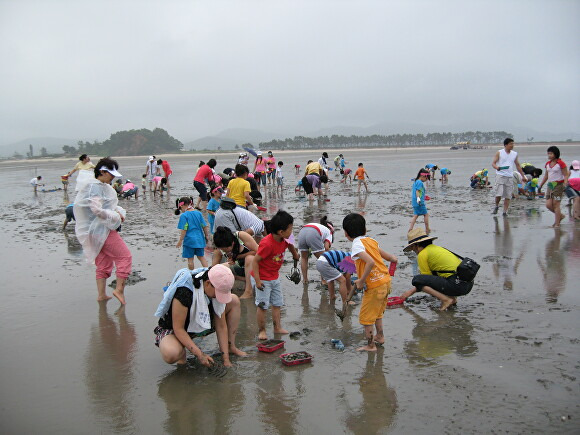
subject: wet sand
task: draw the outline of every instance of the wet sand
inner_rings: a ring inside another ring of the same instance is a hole
[[[162,288],[185,263],[175,246],[178,236],[173,208],[177,195],[192,194],[191,182],[200,156],[186,156],[170,162],[176,174],[170,196],[121,201],[129,213],[121,234],[133,253],[136,282],[126,288],[127,307],[118,311],[118,301],[97,304],[94,270],[85,265],[72,223],[63,234],[64,207],[74,200],[73,188],[67,200],[61,191],[33,195],[27,181],[37,173],[44,176],[48,188],[60,186],[59,176],[73,166],[64,161],[3,165],[5,184],[1,196],[3,288],[1,354],[2,427],[6,433],[55,432],[94,433],[459,433],[579,433],[579,385],[580,226],[566,218],[559,231],[549,227],[554,220],[541,201],[515,200],[509,218],[491,217],[492,198],[488,191],[473,191],[467,186],[470,173],[490,165],[494,149],[465,151],[425,150],[344,152],[352,169],[362,160],[371,177],[370,194],[356,195],[356,187],[330,183],[330,201],[309,203],[294,193],[293,165],[319,156],[311,152],[284,154],[286,187],[283,198],[266,194],[264,217],[283,207],[295,217],[295,234],[301,225],[327,215],[339,227],[345,213],[365,212],[369,233],[386,250],[399,256],[399,267],[393,281],[394,296],[408,289],[416,266],[413,258],[402,254],[412,210],[410,204],[411,178],[429,161],[452,169],[449,184],[428,186],[430,223],[438,244],[478,260],[481,266],[473,291],[460,299],[457,307],[440,314],[437,301],[427,297],[385,313],[386,346],[373,355],[354,351],[364,341],[356,306],[341,325],[325,287],[313,281],[306,291],[282,277],[286,301],[282,321],[289,331],[313,330],[294,339],[286,337],[286,351],[304,350],[315,356],[311,365],[282,367],[278,354],[257,353],[254,302],[243,300],[238,345],[251,355],[234,360],[235,368],[219,379],[193,361],[181,370],[163,363],[153,342],[154,312],[162,296]],[[120,172],[140,184],[145,159],[123,158]],[[541,166],[545,161],[544,149],[519,147],[520,159]],[[567,163],[580,155],[580,146],[560,147]],[[200,341],[205,352],[218,351],[215,335]],[[334,247],[347,250],[350,245],[338,229]],[[340,338],[347,347],[343,353],[331,348],[330,338]],[[218,156],[218,170],[234,164],[230,158]],[[311,259],[309,277],[319,279]],[[288,261],[280,272],[284,277],[291,269]]]

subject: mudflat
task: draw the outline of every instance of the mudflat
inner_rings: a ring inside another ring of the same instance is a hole
[[[211,371],[190,360],[187,366],[178,369],[163,362],[153,342],[157,319],[153,316],[167,282],[186,264],[175,244],[178,238],[177,219],[173,213],[176,197],[194,194],[192,182],[200,156],[173,157],[172,191],[162,197],[140,192],[139,200],[121,200],[128,213],[121,232],[132,253],[134,273],[126,289],[127,306],[121,309],[115,300],[97,304],[94,269],[85,265],[72,222],[63,233],[64,207],[74,201],[74,180],[67,198],[62,191],[32,193],[28,180],[42,174],[47,189],[60,187],[60,176],[72,168],[70,161],[3,164],[4,180],[0,201],[3,285],[0,324],[2,406],[0,412],[1,425],[5,433],[216,433],[508,433],[579,433],[580,292],[580,225],[570,220],[567,200],[561,203],[566,217],[560,229],[549,228],[554,219],[541,200],[513,200],[509,218],[491,216],[493,199],[490,192],[469,189],[469,175],[490,165],[495,150],[343,150],[351,170],[362,161],[371,178],[369,194],[356,194],[356,184],[344,186],[332,172],[328,199],[310,203],[294,193],[294,166],[319,157],[315,152],[283,153],[285,185],[283,197],[268,189],[260,217],[268,217],[282,207],[295,217],[295,235],[301,226],[327,215],[337,228],[334,247],[347,250],[351,247],[339,226],[347,212],[364,213],[369,235],[378,240],[382,248],[400,257],[391,295],[407,291],[416,268],[415,258],[402,254],[411,213],[411,180],[427,162],[453,171],[446,186],[437,181],[427,186],[432,234],[438,237],[435,243],[477,260],[481,265],[473,291],[447,312],[438,312],[438,302],[419,293],[411,302],[387,310],[384,317],[386,344],[374,354],[354,351],[363,341],[363,330],[358,321],[358,304],[340,321],[311,259],[307,289],[286,279],[292,265],[289,253],[281,274],[286,303],[282,316],[283,327],[298,334],[285,338],[285,348],[270,354],[257,352],[254,301],[243,300],[238,346],[249,353],[248,358],[233,358],[234,369]],[[139,158],[123,158],[119,172],[139,186],[146,160]],[[542,167],[546,161],[545,148],[516,146],[520,161]],[[283,367],[279,354],[305,350],[314,357],[311,364]],[[562,146],[562,159],[569,164],[580,155],[580,146]],[[198,341],[207,354],[218,350],[215,335]],[[232,156],[218,156],[218,170],[235,165]],[[341,353],[330,344],[331,338],[341,339],[346,349]]]

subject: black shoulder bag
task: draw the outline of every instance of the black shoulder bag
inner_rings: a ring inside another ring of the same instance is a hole
[[[456,271],[433,271],[438,274],[443,273],[452,273],[456,274],[458,279],[462,281],[468,282],[472,282],[476,276],[479,269],[480,269],[480,265],[472,259],[465,257],[459,255],[454,252],[444,248],[450,252],[461,260],[461,262],[458,266]]]

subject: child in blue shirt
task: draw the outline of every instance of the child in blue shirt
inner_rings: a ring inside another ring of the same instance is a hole
[[[208,263],[204,257],[206,243],[209,238],[209,234],[208,227],[203,217],[202,213],[194,209],[192,203],[192,199],[188,197],[184,197],[177,200],[177,205],[176,214],[181,214],[177,228],[181,230],[181,235],[176,247],[180,248],[183,244],[182,257],[188,259],[188,269],[194,270],[194,257],[197,257],[203,267],[208,267]]]
[[[425,228],[427,236],[430,232],[428,211],[425,202],[425,183],[430,175],[428,169],[421,168],[414,182],[412,190],[412,202],[414,214],[410,224],[409,232],[412,230],[419,216],[424,216]]]
[[[212,190],[211,194],[211,198],[207,206],[208,215],[208,219],[210,226],[210,233],[213,234],[214,232],[215,213],[219,209],[222,195],[223,193],[223,188],[217,187]]]

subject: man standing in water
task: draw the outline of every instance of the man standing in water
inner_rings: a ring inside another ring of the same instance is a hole
[[[513,168],[514,164],[524,180],[525,176],[517,158],[517,152],[513,151],[514,145],[514,140],[507,137],[504,141],[504,149],[497,151],[492,162],[492,166],[496,171],[495,196],[495,206],[492,214],[497,214],[501,198],[504,198],[503,211],[503,216],[507,217],[507,213],[513,193]]]

